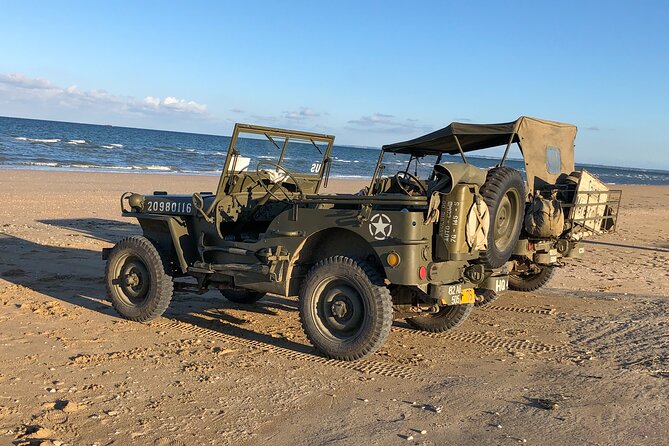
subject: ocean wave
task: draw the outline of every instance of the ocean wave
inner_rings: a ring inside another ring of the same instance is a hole
[[[66,143],[72,145],[86,144],[88,142],[85,140],[70,140]]]
[[[60,163],[54,162],[18,162],[15,164],[22,165],[40,167],[58,167]]]
[[[337,175],[333,174],[330,178],[337,179],[354,179],[367,180],[371,180],[371,175]]]
[[[55,139],[57,138],[49,139],[30,138],[24,137],[16,137],[15,140],[23,141],[27,141],[33,143],[57,143],[61,141],[61,139]]]
[[[98,169],[121,170],[139,170],[162,171],[172,171],[173,169],[167,166],[152,165],[148,166],[108,166],[92,164],[82,163],[77,164],[63,165],[62,167],[80,168],[91,169]]]
[[[102,166],[93,164],[81,163],[73,163],[75,164],[64,165],[61,167],[65,167],[81,169],[101,169],[105,168],[110,169],[121,169],[124,167],[118,166]]]
[[[183,170],[178,173],[192,175],[216,176],[220,175],[222,171],[220,170]]]

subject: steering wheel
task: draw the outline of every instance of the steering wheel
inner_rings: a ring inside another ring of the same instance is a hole
[[[408,196],[412,196],[412,191],[405,184],[419,190],[422,194],[427,195],[427,190],[418,177],[408,172],[404,171],[398,171],[394,176],[395,180],[402,191]]]
[[[301,188],[298,181],[295,178],[292,173],[282,166],[277,163],[266,160],[262,160],[257,163],[256,168],[256,173],[258,177],[257,183],[265,190],[268,195],[278,201],[290,203],[294,202],[294,199],[289,196],[284,187],[281,187],[286,177],[290,178],[294,183],[299,193],[300,199],[304,197],[304,193]],[[285,176],[279,180],[273,183],[271,187],[267,185],[260,179],[263,172],[262,171],[261,166],[271,166],[276,170],[282,172]],[[275,193],[277,187],[280,188],[285,198],[283,199],[276,196]]]

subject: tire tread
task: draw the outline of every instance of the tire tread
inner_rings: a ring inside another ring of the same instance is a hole
[[[550,266],[542,267],[541,271],[528,279],[523,279],[522,276],[509,275],[509,288],[514,291],[529,292],[534,291],[546,285],[551,279],[555,271],[555,267]]]
[[[462,325],[469,316],[474,306],[473,304],[462,304],[452,306],[448,309],[451,312],[443,317],[425,316],[419,316],[412,318],[405,318],[406,322],[414,328],[420,330],[433,333],[439,333],[453,330]]]
[[[382,275],[367,262],[340,255],[321,260],[311,267],[306,277],[302,282],[300,291],[299,310],[300,322],[304,328],[305,334],[310,343],[320,350],[324,355],[334,359],[349,361],[359,360],[370,355],[383,345],[390,332],[394,314],[390,292],[385,285]],[[370,316],[382,322],[375,327],[370,339],[361,348],[353,352],[326,352],[317,347],[320,343],[306,327],[305,320],[306,303],[304,297],[310,280],[314,273],[323,268],[328,268],[337,265],[345,265],[354,269],[358,273],[366,277],[369,282],[373,297],[380,304],[376,306],[376,314]]]
[[[134,235],[124,238],[115,245],[110,255],[105,268],[105,282],[107,294],[117,312],[127,319],[138,322],[147,322],[161,316],[165,312],[171,301],[173,294],[173,280],[166,270],[166,264],[155,245],[147,237]],[[147,258],[141,260],[148,260],[147,270],[156,272],[157,278],[155,285],[156,298],[150,300],[137,316],[130,316],[126,314],[117,299],[114,298],[114,291],[112,288],[111,277],[114,273],[111,270],[112,261],[116,252],[128,248],[142,250]]]

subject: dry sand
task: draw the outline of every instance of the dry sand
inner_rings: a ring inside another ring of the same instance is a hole
[[[669,187],[625,186],[618,233],[591,241],[585,257],[560,270],[548,288],[534,293],[507,293],[488,309],[477,309],[460,329],[445,335],[430,335],[410,330],[403,322],[397,322],[385,346],[367,362],[343,363],[321,359],[306,341],[300,328],[294,299],[271,297],[246,308],[226,302],[215,292],[177,295],[165,317],[146,325],[121,320],[106,301],[100,251],[126,235],[140,232],[134,221],[120,219],[118,199],[124,190],[189,192],[215,189],[216,177],[21,171],[0,170],[0,439],[0,444],[147,445],[211,444],[344,445],[429,444],[669,444]],[[361,184],[333,181],[330,190],[357,190]]]

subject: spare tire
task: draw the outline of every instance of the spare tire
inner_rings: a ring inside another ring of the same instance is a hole
[[[525,205],[525,189],[523,179],[518,171],[507,167],[495,167],[488,171],[487,178],[480,191],[489,209],[490,221],[490,227],[487,234],[487,249],[482,251],[481,258],[486,267],[495,268],[500,267],[509,260],[518,241],[522,227]]]

